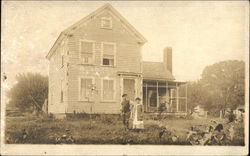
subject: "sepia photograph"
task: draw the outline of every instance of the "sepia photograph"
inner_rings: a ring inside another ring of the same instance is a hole
[[[1,155],[55,155],[160,155],[247,155],[249,142],[249,19],[249,1],[243,1],[9,1],[2,1],[1,14]]]

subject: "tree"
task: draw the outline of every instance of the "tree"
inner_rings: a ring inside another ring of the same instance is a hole
[[[244,75],[245,75],[244,69],[245,63],[242,61],[232,60],[224,61],[208,66],[203,70],[201,79],[195,82],[188,82],[188,109],[193,110],[194,107],[198,105],[203,105],[206,110],[213,114],[218,114],[220,110],[224,110],[227,108],[235,109],[238,105],[244,105],[244,98],[245,90],[244,92],[245,82],[244,84],[245,79]]]
[[[187,98],[188,96],[188,109],[192,111],[193,112],[194,107],[196,107],[198,105],[204,105],[204,98],[206,94],[201,85],[199,82],[200,81],[195,81],[197,82],[189,82],[187,88],[188,86]]]
[[[25,74],[20,74],[16,77],[17,83],[8,91],[7,95],[10,100],[10,101],[9,105],[16,106],[20,111],[27,112],[38,111],[36,112],[42,111],[42,106],[44,102],[44,101],[48,96],[48,77],[37,73],[23,73]]]
[[[208,66],[203,70],[202,77],[200,81],[202,86],[207,90],[207,94],[212,97],[212,102],[211,106],[212,108],[215,104],[218,107],[213,107],[221,110],[225,110],[227,108],[235,109],[237,106],[245,104],[244,103],[244,96],[245,92],[244,90],[245,82],[244,84],[245,78],[245,67],[244,69],[245,64],[243,61],[231,60],[227,61],[224,61]]]
[[[193,113],[194,108],[199,105],[204,106],[205,109],[207,110],[211,110],[211,106],[213,102],[212,96],[208,94],[207,90],[206,89],[202,84],[200,80],[193,82],[189,82],[188,85],[188,96],[187,94],[188,100],[188,109],[192,111]]]

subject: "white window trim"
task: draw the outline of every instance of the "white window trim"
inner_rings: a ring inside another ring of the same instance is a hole
[[[112,29],[113,27],[112,17],[102,17],[101,20],[101,28],[104,29]],[[104,20],[109,20],[110,22],[110,27],[104,27],[103,19]]]
[[[83,101],[88,102],[89,101],[90,102],[94,100],[90,99],[88,100],[84,99],[81,99],[81,94],[80,96],[81,90],[81,79],[92,79],[92,84],[95,84],[95,78],[91,76],[80,76],[78,80],[78,101]]]
[[[110,67],[116,67],[116,58],[117,52],[116,43],[112,42],[101,42],[101,66]],[[114,45],[114,65],[113,66],[107,65],[103,65],[103,55],[104,51],[103,53],[104,47],[103,49],[104,45],[105,44]]]
[[[78,55],[80,64],[87,64],[88,65],[95,64],[95,46],[96,42],[94,40],[90,40],[80,39],[79,42],[79,57]],[[83,63],[83,61],[81,59],[81,44],[82,42],[86,42],[93,43],[92,47],[93,45],[92,49],[93,48],[92,54],[93,52],[92,60],[94,61],[91,63]]]
[[[101,102],[115,102],[116,100],[116,79],[114,78],[101,78]],[[113,80],[113,84],[114,82],[113,86],[114,88],[113,89],[114,91],[113,96],[113,100],[104,100],[103,97],[103,81],[106,80]]]

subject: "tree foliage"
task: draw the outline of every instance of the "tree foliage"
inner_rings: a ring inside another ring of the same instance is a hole
[[[223,61],[206,67],[205,68],[202,73],[201,79],[197,82],[189,83],[189,90],[188,88],[189,94],[188,93],[189,100],[189,104],[204,105],[207,110],[214,111],[223,110],[227,108],[235,109],[238,105],[244,105],[244,99],[245,89],[244,91],[245,83],[245,67],[244,69],[245,64],[243,61],[231,60],[227,61]]]
[[[189,82],[188,85],[188,109],[192,110],[198,105],[203,105],[205,106],[210,104],[210,100],[211,101],[209,96],[208,96],[206,91],[205,88],[203,88],[200,82],[201,81],[198,81],[194,82]]]
[[[21,111],[28,112],[36,110],[37,111],[41,111],[44,101],[48,96],[48,77],[40,75],[41,74],[35,73],[22,73],[24,74],[19,74],[16,78],[17,81],[15,85],[8,91],[7,96],[9,97],[10,101],[9,105],[15,106],[16,107]]]

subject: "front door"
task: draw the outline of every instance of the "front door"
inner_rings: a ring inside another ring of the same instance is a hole
[[[123,94],[127,94],[129,99],[130,100],[134,101],[135,99],[135,80],[133,79],[124,79],[123,82]]]

